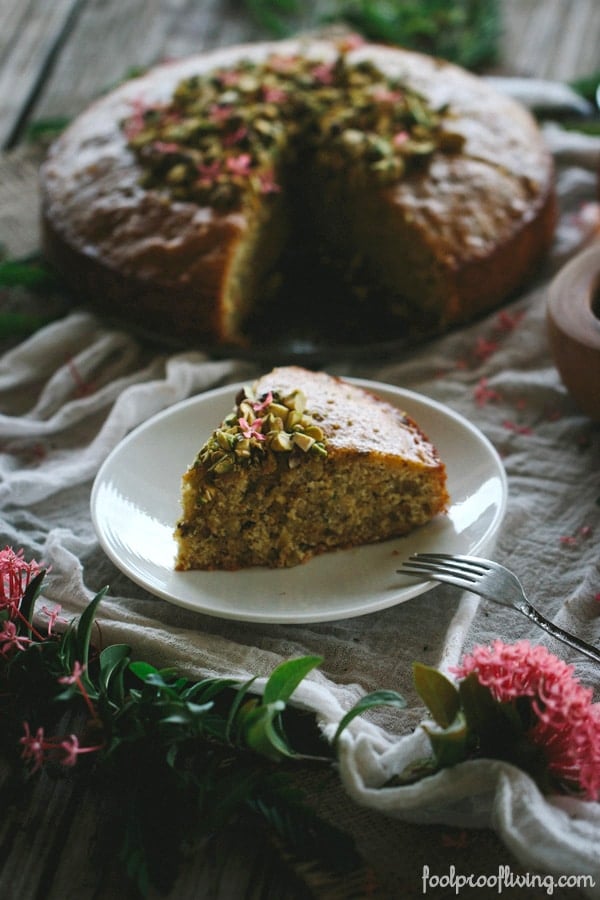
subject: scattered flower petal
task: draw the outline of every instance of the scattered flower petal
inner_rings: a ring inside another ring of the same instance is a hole
[[[487,378],[483,377],[477,383],[473,392],[474,398],[477,404],[481,406],[485,405],[490,402],[499,402],[502,398],[499,392],[494,389],[489,387]]]

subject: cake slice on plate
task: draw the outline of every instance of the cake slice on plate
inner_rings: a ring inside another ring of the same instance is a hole
[[[408,415],[365,389],[326,374],[294,366],[277,368],[237,395],[235,408],[212,433],[185,474],[182,483],[182,515],[174,531],[178,547],[176,569],[236,569],[253,566],[283,567],[296,565],[326,551],[379,541],[408,533],[445,511],[448,501],[445,467],[433,445]]]

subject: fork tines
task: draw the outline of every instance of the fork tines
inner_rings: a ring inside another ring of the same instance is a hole
[[[439,571],[440,564],[447,573],[453,572],[468,580],[473,580],[489,571],[492,567],[489,561],[481,558],[443,553],[415,553],[402,563],[402,568],[396,571],[400,574],[404,573],[425,574]]]

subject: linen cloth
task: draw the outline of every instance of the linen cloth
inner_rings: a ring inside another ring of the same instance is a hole
[[[562,797],[543,797],[526,774],[496,761],[478,760],[445,771],[409,787],[379,789],[388,777],[428,751],[426,738],[419,725],[426,714],[412,686],[411,663],[416,660],[448,670],[472,645],[529,638],[574,664],[583,683],[600,688],[599,668],[548,638],[519,615],[443,586],[395,607],[348,620],[308,625],[267,625],[226,621],[181,609],[149,594],[117,569],[100,548],[91,521],[89,503],[93,479],[108,454],[135,427],[176,402],[216,386],[247,380],[261,373],[257,364],[236,359],[216,360],[198,352],[171,352],[159,349],[77,307],[0,358],[0,542],[18,548],[49,567],[45,601],[61,605],[65,619],[81,613],[93,595],[107,583],[111,587],[97,614],[103,641],[130,643],[136,656],[160,666],[174,666],[190,677],[228,675],[243,680],[259,674],[258,687],[281,660],[308,653],[323,656],[323,664],[296,690],[295,703],[315,711],[325,732],[331,734],[344,712],[366,692],[381,688],[398,689],[409,701],[407,710],[386,710],[355,720],[342,740],[340,774],[346,794],[360,806],[406,821],[493,828],[522,865],[547,872],[593,875],[597,886],[588,895],[600,897],[600,805]],[[533,604],[557,623],[600,646],[600,566],[598,550],[600,527],[600,428],[582,415],[564,388],[550,356],[544,319],[548,283],[563,263],[600,234],[597,179],[600,168],[600,139],[567,132],[550,123],[544,131],[557,163],[561,216],[552,252],[537,280],[512,303],[470,326],[393,357],[369,360],[339,359],[323,367],[332,373],[372,379],[414,390],[445,404],[474,423],[499,450],[509,480],[508,506],[494,558],[517,571]]]

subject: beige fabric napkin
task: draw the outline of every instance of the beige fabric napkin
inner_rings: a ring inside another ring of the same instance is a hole
[[[111,591],[98,612],[104,641],[129,642],[137,655],[160,665],[176,665],[189,676],[227,674],[244,679],[253,673],[265,677],[280,660],[307,653],[322,655],[324,663],[297,691],[296,702],[315,711],[327,733],[362,693],[381,688],[397,689],[410,701],[407,711],[384,710],[369,719],[355,720],[342,744],[341,778],[348,795],[357,803],[403,820],[493,827],[522,864],[550,872],[594,875],[600,897],[600,805],[543,796],[526,775],[504,764],[483,760],[466,764],[406,788],[378,789],[388,776],[427,749],[419,726],[425,714],[411,683],[411,663],[416,660],[448,669],[472,644],[526,637],[544,644],[548,639],[516,614],[442,587],[391,609],[348,620],[309,625],[260,625],[221,620],[180,609],[144,591],[118,570],[101,550],[92,526],[88,502],[93,479],[108,454],[133,428],[176,402],[215,386],[247,380],[260,372],[255,364],[233,360],[214,361],[199,353],[156,353],[122,330],[111,328],[83,310],[76,310],[5,354],[0,360],[0,543],[17,547],[51,567],[46,598],[62,605],[65,614],[79,615],[93,594],[107,583]],[[494,554],[520,574],[532,601],[557,622],[600,646],[599,558],[600,504],[599,429],[580,413],[562,385],[549,354],[545,326],[546,288],[557,268],[600,231],[596,188],[600,159],[600,139],[575,137],[549,125],[545,131],[558,163],[561,220],[553,252],[538,280],[518,300],[475,324],[397,357],[371,361],[339,360],[326,368],[333,373],[374,379],[418,391],[445,404],[471,421],[491,440],[503,459],[509,482],[508,512]],[[551,651],[573,662],[584,683],[600,687],[600,672],[564,647],[549,643]]]

